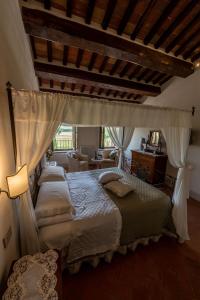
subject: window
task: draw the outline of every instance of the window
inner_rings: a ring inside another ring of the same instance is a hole
[[[100,148],[108,148],[115,147],[115,145],[113,144],[108,132],[107,127],[101,127],[100,130]]]
[[[66,124],[62,123],[58,128],[56,133],[53,139],[53,150],[69,150],[75,148],[76,148],[76,127],[73,127]]]

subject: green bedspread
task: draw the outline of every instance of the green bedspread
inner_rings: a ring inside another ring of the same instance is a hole
[[[138,238],[161,234],[164,229],[174,231],[171,215],[172,206],[170,198],[165,194],[156,188],[125,172],[117,168],[111,168],[109,169],[102,169],[90,171],[91,175],[98,179],[100,173],[110,170],[123,175],[122,181],[128,183],[134,187],[134,191],[122,198],[120,198],[110,192],[107,191],[110,197],[115,203],[119,209],[122,217],[122,228],[121,237],[120,241],[121,245],[130,243],[131,242]]]

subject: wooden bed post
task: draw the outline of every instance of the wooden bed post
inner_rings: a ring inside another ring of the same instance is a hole
[[[6,86],[7,86],[8,103],[9,107],[10,120],[11,126],[12,138],[13,144],[13,148],[15,164],[16,164],[17,153],[16,138],[15,122],[14,119],[13,102],[12,101],[12,86],[10,82],[7,82]]]

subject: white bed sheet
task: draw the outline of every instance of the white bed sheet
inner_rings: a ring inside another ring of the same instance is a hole
[[[69,173],[67,176],[68,183],[70,191],[72,203],[76,210],[76,214],[73,220],[66,222],[40,228],[39,235],[42,248],[52,248],[61,250],[68,246],[68,253],[67,262],[72,262],[78,259],[86,256],[93,255],[116,249],[119,244],[122,224],[121,215],[117,207],[94,177],[91,176],[89,172],[82,172],[78,173]]]

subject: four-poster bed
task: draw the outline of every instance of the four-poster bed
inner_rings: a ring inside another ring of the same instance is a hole
[[[173,205],[172,214],[173,220],[179,240],[185,240],[189,238],[187,228],[187,207],[188,185],[188,172],[186,162],[187,149],[189,142],[189,135],[191,124],[191,112],[167,108],[163,108],[123,103],[107,102],[109,101],[92,100],[86,97],[77,97],[68,95],[28,91],[20,91],[12,90],[14,109],[15,126],[16,132],[17,158],[17,167],[26,162],[31,175],[48,147],[60,122],[65,122],[69,124],[75,124],[96,126],[103,125],[111,128],[118,127],[124,127],[127,132],[127,136],[129,136],[128,132],[133,131],[135,127],[140,127],[161,128],[166,141],[169,159],[173,166],[179,168],[177,180],[173,197]],[[23,253],[33,253],[39,250],[41,246],[41,231],[39,235],[30,194],[26,193],[19,202],[20,226],[22,249]],[[117,138],[121,154],[126,147],[123,143],[125,134],[124,129],[120,135],[120,129]],[[146,237],[139,235],[143,243],[147,243],[150,237],[152,237],[150,232]],[[67,176],[69,182],[76,182],[76,178],[69,174]],[[120,244],[116,239],[114,246],[111,250],[117,249]],[[136,245],[133,239],[130,247],[134,249]],[[109,252],[107,248],[106,251],[96,251],[96,254],[102,254],[102,252]],[[152,236],[156,240],[160,237],[161,230],[157,236]],[[140,183],[141,187],[141,194],[145,187]],[[87,254],[78,257],[83,259]],[[163,230],[164,228],[164,221],[162,220]],[[86,190],[91,190],[88,185]],[[120,213],[123,220],[123,213]],[[122,175],[126,178],[126,173]],[[90,179],[94,175],[89,175]],[[109,201],[113,202],[109,196]],[[166,223],[166,213],[164,219]],[[94,187],[95,183],[90,185]],[[77,180],[82,180],[77,177]]]

